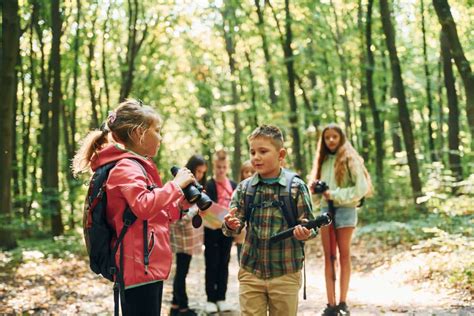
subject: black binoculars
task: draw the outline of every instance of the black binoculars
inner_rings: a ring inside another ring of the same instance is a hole
[[[203,187],[199,183],[195,181],[195,182],[190,184],[183,189],[184,196],[188,202],[192,204],[196,204],[198,208],[202,211],[206,210],[212,205],[212,201],[207,194],[203,193]],[[171,169],[172,176],[176,176],[180,168],[174,165]]]
[[[329,186],[323,181],[319,180],[313,183],[311,188],[313,192],[313,193],[320,194],[324,193],[325,191],[329,189]]]
[[[325,214],[320,215],[313,220],[300,224],[304,227],[308,229],[318,229],[323,226],[325,226],[330,224],[332,220],[332,216],[327,213],[323,213]],[[270,242],[271,243],[275,243],[291,237],[293,236],[293,232],[295,228],[296,227],[293,227],[289,229],[272,236],[271,235]]]

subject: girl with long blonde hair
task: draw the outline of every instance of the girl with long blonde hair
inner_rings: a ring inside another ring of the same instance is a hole
[[[373,192],[370,177],[366,169],[362,158],[349,142],[341,128],[335,124],[330,124],[323,129],[317,148],[312,171],[310,175],[310,182],[323,181],[328,185],[329,189],[322,193],[323,197],[320,202],[321,212],[325,213],[329,211],[328,201],[333,201],[334,209],[334,225],[324,227],[320,230],[325,260],[325,276],[328,305],[321,315],[327,316],[338,315],[349,315],[349,310],[346,303],[351,271],[350,246],[353,232],[357,223],[357,213],[356,209],[361,199]],[[336,300],[336,278],[335,263],[337,249],[339,250],[339,264],[340,268],[339,279],[340,290],[339,305]]]

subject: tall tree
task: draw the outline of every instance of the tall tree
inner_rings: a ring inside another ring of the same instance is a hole
[[[223,11],[221,12],[223,20],[222,30],[224,35],[226,51],[228,56],[228,61],[231,78],[231,93],[232,99],[231,101],[234,106],[233,115],[234,131],[234,135],[233,143],[234,147],[232,165],[232,172],[234,180],[238,178],[241,164],[241,130],[238,105],[239,99],[237,88],[237,81],[235,53],[235,35],[234,30],[236,25],[235,6],[233,0],[225,0]]]
[[[61,112],[63,124],[63,136],[66,153],[63,166],[69,190],[68,195],[68,200],[70,209],[69,220],[69,225],[71,229],[75,229],[75,218],[74,214],[75,206],[75,202],[77,197],[78,181],[75,179],[70,171],[70,165],[77,147],[74,135],[76,134],[76,116],[77,108],[76,104],[77,98],[77,92],[79,72],[79,54],[81,34],[81,0],[76,0],[76,24],[77,26],[72,46],[73,48],[73,57],[72,92],[72,96],[66,100]]]
[[[298,120],[298,107],[295,90],[297,77],[294,65],[294,58],[292,43],[293,43],[292,20],[290,9],[290,0],[285,0],[285,36],[281,30],[278,17],[269,0],[265,1],[271,8],[280,36],[280,40],[284,54],[285,65],[287,72],[288,93],[290,108],[289,119],[292,138],[292,154],[294,158],[294,166],[302,175],[306,174],[305,165],[303,157],[300,150],[301,148],[301,143]]]
[[[10,216],[12,211],[11,182],[12,174],[13,143],[12,142],[15,126],[13,121],[16,98],[16,67],[19,54],[20,19],[18,13],[19,8],[17,0],[2,1],[2,42],[0,58],[0,69],[2,70],[0,76],[0,113],[0,135],[0,163],[2,167],[0,169],[0,215],[8,224],[11,220]],[[16,241],[12,233],[4,225],[0,225],[0,247],[9,248],[16,246]]]
[[[392,22],[388,2],[387,0],[380,0],[380,11],[384,33],[389,54],[392,73],[392,81],[398,102],[398,116],[402,130],[405,147],[407,155],[408,164],[410,172],[411,185],[415,202],[416,204],[416,199],[422,195],[422,187],[419,172],[418,164],[415,152],[415,146],[411,121],[407,104],[402,76],[402,72],[396,46],[395,37],[395,31]]]
[[[47,179],[47,188],[51,192],[50,201],[51,227],[53,236],[57,236],[62,234],[64,230],[61,214],[61,209],[59,193],[59,168],[58,164],[59,132],[59,124],[60,108],[62,105],[61,78],[61,63],[60,44],[62,32],[62,19],[60,9],[60,4],[59,0],[51,0],[52,37],[51,53],[50,60],[51,70],[53,74],[51,109],[51,127],[50,140],[51,144],[48,163],[50,163],[49,174],[44,175]]]
[[[269,92],[269,98],[273,108],[276,108],[278,103],[277,94],[276,96],[275,80],[272,69],[272,63],[267,36],[265,31],[265,27],[264,10],[266,2],[264,4],[263,10],[260,4],[261,0],[254,0],[256,8],[258,19],[257,25],[258,29],[262,42],[262,47],[264,55],[265,63],[265,70],[267,77]]]
[[[452,56],[463,81],[466,98],[466,113],[471,135],[471,139],[474,139],[474,74],[471,69],[470,63],[465,56],[462,46],[459,39],[456,25],[452,16],[450,7],[447,0],[433,0],[433,4],[437,14],[440,23],[444,32],[446,33]],[[471,149],[474,149],[474,141],[471,141]]]
[[[444,82],[446,90],[448,107],[449,111],[448,118],[448,140],[449,152],[448,156],[449,164],[452,174],[458,181],[462,179],[462,167],[459,147],[460,143],[459,138],[459,112],[457,95],[456,93],[455,80],[452,67],[452,57],[449,46],[448,36],[443,29],[440,36],[442,57],[443,63]]]
[[[247,69],[249,80],[250,87],[251,101],[251,116],[254,127],[258,126],[258,111],[256,99],[256,91],[254,78],[254,74],[252,69],[252,65],[250,55],[250,54],[246,49],[245,54],[245,58],[247,62]],[[243,88],[243,84],[241,84],[242,89]]]
[[[377,192],[380,197],[379,201],[378,210],[379,215],[382,215],[384,211],[384,203],[385,191],[384,186],[383,163],[385,152],[383,145],[384,139],[384,129],[383,122],[380,116],[380,112],[377,106],[375,98],[374,89],[373,77],[375,66],[374,55],[372,51],[372,18],[373,0],[368,0],[366,17],[365,38],[366,61],[365,74],[367,89],[367,94],[368,102],[372,115],[374,128],[376,155],[375,159],[376,169],[376,174]]]
[[[139,19],[139,0],[134,0],[132,5],[132,0],[128,0],[128,13],[129,17],[128,24],[128,28],[127,51],[125,60],[121,60],[121,76],[122,80],[120,90],[119,102],[120,102],[127,98],[131,91],[133,84],[135,69],[135,62],[140,49],[148,33],[148,24],[144,21],[144,28],[139,39],[139,31],[141,27],[138,24],[139,21],[143,21],[143,19]]]
[[[52,147],[51,138],[51,105],[49,100],[49,96],[51,88],[51,58],[48,67],[47,62],[46,46],[43,29],[49,26],[44,22],[48,20],[46,8],[41,1],[33,0],[32,2],[38,13],[38,23],[35,24],[35,30],[37,35],[40,52],[39,75],[40,85],[37,89],[40,113],[39,117],[40,129],[37,138],[39,153],[41,160],[41,181],[40,185],[41,189],[41,201],[42,219],[43,229],[48,230],[50,226],[50,205],[51,195],[50,182],[51,166],[49,162],[51,158]]]
[[[359,0],[358,3],[357,25],[359,30],[360,46],[359,60],[360,74],[360,99],[361,97],[359,112],[361,127],[361,131],[358,138],[360,138],[359,144],[360,146],[359,151],[367,164],[369,160],[370,145],[368,128],[367,119],[367,113],[369,110],[367,86],[367,80],[365,76],[364,68],[367,67],[366,62],[366,52],[364,48],[365,39],[364,35],[363,14],[363,9],[362,2],[363,1]]]
[[[351,111],[350,108],[348,90],[348,73],[347,71],[348,65],[345,54],[343,50],[342,35],[340,29],[339,22],[339,18],[337,13],[336,8],[332,0],[330,0],[331,7],[335,22],[335,28],[334,32],[330,28],[330,33],[334,40],[336,48],[335,50],[339,60],[339,67],[340,69],[343,92],[342,98],[344,107],[344,116],[345,128],[346,134],[349,139],[354,142],[352,127]]]
[[[90,31],[89,42],[87,46],[88,47],[87,68],[86,72],[87,76],[87,80],[89,91],[91,106],[92,119],[90,122],[90,128],[93,129],[98,128],[100,125],[99,121],[100,121],[98,112],[103,112],[97,109],[97,107],[100,106],[96,90],[96,84],[95,80],[96,76],[95,66],[95,50],[96,34],[94,31],[97,18],[97,12],[93,12],[92,23],[91,21],[92,27]]]
[[[434,139],[434,134],[432,124],[434,122],[433,115],[433,106],[431,88],[431,82],[429,66],[428,61],[427,47],[426,38],[425,19],[424,4],[424,0],[420,0],[420,7],[422,34],[423,57],[424,63],[424,69],[426,82],[425,87],[427,101],[428,111],[428,120],[427,124],[428,140],[431,161],[437,161],[437,155],[435,150]]]
[[[109,35],[109,31],[108,22],[110,17],[110,13],[112,5],[110,2],[107,8],[106,19],[104,20],[104,24],[102,32],[103,32],[102,37],[102,72],[106,101],[106,113],[108,113],[110,109],[110,92],[108,80],[107,66],[106,47],[106,39]]]

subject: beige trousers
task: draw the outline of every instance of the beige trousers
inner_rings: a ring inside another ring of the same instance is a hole
[[[253,274],[241,268],[238,274],[238,278],[240,283],[239,294],[241,313],[242,316],[266,316],[268,311],[270,316],[296,316],[298,308],[298,294],[302,282],[301,271],[270,279],[262,279],[258,278]]]

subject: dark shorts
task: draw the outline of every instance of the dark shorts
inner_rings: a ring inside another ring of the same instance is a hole
[[[355,208],[339,207],[340,208],[336,208],[335,219],[336,229],[346,227],[356,227],[358,218],[357,215],[357,211]],[[321,209],[321,213],[327,213],[329,208],[325,207]]]

